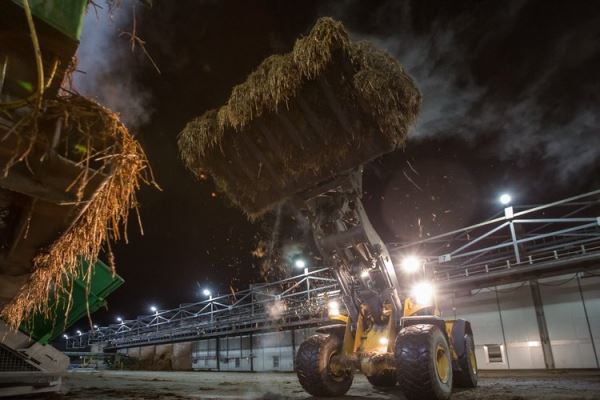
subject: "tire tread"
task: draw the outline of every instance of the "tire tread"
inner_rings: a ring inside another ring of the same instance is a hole
[[[345,394],[349,389],[352,383],[353,377],[352,375],[347,379],[341,382],[337,382],[333,385],[323,379],[323,375],[320,367],[321,353],[331,340],[340,341],[334,335],[317,334],[312,336],[303,342],[299,348],[296,359],[296,368],[299,381],[302,386],[310,395],[324,397],[339,396]]]

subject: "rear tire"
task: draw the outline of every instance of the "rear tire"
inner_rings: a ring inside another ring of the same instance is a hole
[[[367,376],[367,378],[371,385],[375,387],[388,388],[396,386],[396,371],[386,371],[375,375]]]
[[[310,394],[314,396],[326,397],[343,396],[349,389],[353,380],[353,372],[350,368],[342,372],[335,373],[330,367],[330,361],[333,356],[342,352],[342,342],[336,335],[328,335],[318,334],[309,338],[300,345],[296,359],[296,370],[299,381],[303,388]]]
[[[437,326],[429,324],[416,324],[402,329],[398,334],[395,345],[395,353],[398,382],[401,390],[409,400],[446,400],[450,398],[453,379],[451,358],[447,339]]]
[[[460,371],[454,371],[454,386],[462,388],[473,388],[477,386],[478,380],[478,370],[475,353],[474,341],[472,335],[468,333],[464,335],[465,347],[465,353],[456,361],[461,369]]]
[[[388,388],[396,386],[397,381],[396,372],[394,369],[389,369],[390,362],[388,358],[390,353],[382,353],[372,355],[370,359],[370,363],[374,366],[373,370],[378,371],[372,375],[365,375],[372,386],[382,388]]]

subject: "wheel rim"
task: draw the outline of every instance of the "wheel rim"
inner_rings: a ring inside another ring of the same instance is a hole
[[[477,375],[477,363],[475,353],[472,348],[472,346],[469,346],[468,350],[468,354],[471,370],[472,368],[472,373],[475,375]]]
[[[334,380],[338,381],[342,381],[346,374],[346,372],[336,356],[337,356],[337,352],[333,352],[330,356],[328,361],[327,368],[328,373]]]
[[[447,352],[445,347],[440,344],[437,345],[436,351],[435,366],[438,377],[443,383],[447,383],[449,378],[450,372],[450,366]]]

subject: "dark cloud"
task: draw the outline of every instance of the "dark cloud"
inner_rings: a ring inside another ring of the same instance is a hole
[[[423,92],[423,109],[411,140],[450,136],[458,136],[475,145],[490,137],[495,138],[484,151],[502,160],[540,158],[541,169],[565,183],[574,178],[585,179],[596,174],[600,155],[600,16],[597,4],[590,2],[561,3],[534,0],[505,2],[485,1],[466,1],[434,6],[433,2],[411,1],[382,1],[370,3],[370,7],[358,0],[329,3],[321,9],[321,14],[332,14],[347,22],[356,38],[375,41],[395,55],[414,77]]]

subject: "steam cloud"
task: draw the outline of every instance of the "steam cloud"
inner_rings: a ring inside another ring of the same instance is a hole
[[[134,2],[125,0],[116,7],[111,10],[107,4],[98,3],[103,5],[96,8],[90,4],[85,20],[79,48],[77,54],[78,61],[77,68],[78,72],[74,74],[73,85],[75,90],[82,94],[96,99],[101,103],[119,114],[122,120],[130,129],[134,129],[147,122],[151,115],[150,103],[151,97],[150,92],[143,90],[134,77],[135,65],[135,57],[140,55],[132,53],[131,44],[126,35],[120,36],[121,32],[132,32]]]
[[[415,79],[423,94],[422,112],[411,137],[415,140],[437,137],[459,136],[472,143],[485,139],[492,146],[479,150],[505,160],[526,160],[535,157],[544,160],[544,169],[564,182],[578,176],[583,179],[595,173],[600,157],[600,54],[597,44],[600,37],[600,18],[598,14],[585,17],[586,10],[579,10],[578,15],[555,9],[544,15],[545,21],[531,20],[532,13],[549,8],[540,1],[486,3],[485,13],[441,11],[425,29],[419,18],[418,2],[383,2],[365,22],[363,17],[354,27],[351,22],[358,12],[359,2],[345,1],[320,11],[349,22],[355,38],[373,41],[385,48],[398,59]],[[377,27],[369,33],[363,33],[366,26]],[[485,68],[497,74],[486,76]],[[560,20],[561,24],[554,24],[552,18]]]

